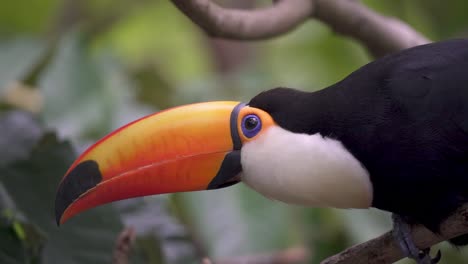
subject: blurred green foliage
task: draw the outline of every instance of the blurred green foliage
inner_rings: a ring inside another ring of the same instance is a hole
[[[207,100],[247,100],[261,91],[278,86],[293,87],[311,91],[320,89],[339,80],[371,59],[358,43],[338,35],[319,22],[312,20],[290,33],[272,40],[257,42],[232,42],[210,39],[168,1],[146,0],[82,0],[1,1],[0,16],[0,263],[109,263],[117,236],[124,226],[135,226],[137,241],[131,263],[181,263],[198,262],[201,257],[223,258],[283,250],[297,245],[310,249],[310,258],[306,263],[314,263],[351,245],[376,236],[390,228],[387,214],[374,210],[347,210],[313,209],[290,206],[266,199],[241,184],[224,190],[149,197],[125,201],[94,209],[78,216],[62,227],[55,227],[53,210],[55,191],[62,176],[78,152],[110,131],[145,114],[176,105]],[[466,36],[468,32],[468,1],[459,0],[448,3],[435,0],[399,1],[364,0],[363,3],[383,14],[400,18],[433,40]],[[467,253],[444,250],[444,263],[466,263]]]

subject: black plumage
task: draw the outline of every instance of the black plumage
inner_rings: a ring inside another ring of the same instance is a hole
[[[339,140],[362,164],[369,172],[374,190],[373,207],[399,214],[413,223],[421,223],[436,233],[441,222],[462,204],[468,201],[468,40],[461,39],[436,43],[420,46],[389,55],[364,66],[336,84],[322,90],[310,93],[284,88],[279,88],[261,93],[252,99],[248,105],[267,111],[280,126],[292,132],[314,134],[316,133]],[[451,241],[459,244],[466,242],[462,239]]]

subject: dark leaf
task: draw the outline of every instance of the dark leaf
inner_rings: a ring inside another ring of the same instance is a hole
[[[75,157],[69,142],[59,142],[54,134],[46,134],[34,148],[29,159],[14,162],[4,168],[0,169],[3,184],[9,192],[17,210],[23,213],[29,223],[33,223],[41,229],[47,236],[47,242],[44,248],[42,259],[43,263],[65,263],[69,264],[80,263],[109,263],[111,258],[114,244],[118,234],[122,228],[119,218],[110,207],[103,207],[92,210],[71,220],[59,228],[55,225],[54,210],[54,202],[57,185],[68,167]]]

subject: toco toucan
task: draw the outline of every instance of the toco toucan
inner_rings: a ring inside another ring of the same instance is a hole
[[[246,104],[227,101],[201,103],[172,108],[139,119],[111,133],[86,150],[71,166],[59,185],[55,203],[56,221],[60,224],[81,211],[112,201],[146,195],[222,188],[242,181],[256,191],[272,199],[294,204],[318,207],[357,208],[375,207],[393,213],[397,239],[406,255],[422,263],[428,263],[428,254],[415,248],[408,233],[408,225],[421,224],[437,234],[442,221],[468,200],[468,40],[458,39],[418,46],[383,57],[362,67],[334,85],[315,92],[307,92],[286,88],[277,88],[260,93]],[[468,235],[450,240],[457,245],[468,244]]]

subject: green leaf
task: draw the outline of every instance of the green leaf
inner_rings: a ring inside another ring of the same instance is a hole
[[[133,104],[132,84],[125,78],[125,73],[119,68],[118,63],[106,54],[93,57],[87,45],[87,39],[80,33],[79,28],[67,35],[59,42],[59,49],[50,65],[40,78],[39,83],[44,99],[44,110],[41,116],[48,125],[57,129],[60,136],[72,139],[76,143],[81,143],[101,137],[118,126],[151,112],[147,108]]]
[[[56,188],[67,168],[71,164],[75,157],[74,153],[69,143],[59,141],[54,134],[45,134],[33,149],[29,159],[14,162],[5,167],[0,169],[0,175],[2,175],[2,182],[8,191],[18,210],[24,215],[28,222],[37,226],[47,237],[47,242],[44,248],[42,259],[43,263],[110,263],[114,244],[118,234],[123,229],[118,216],[109,206],[97,208],[76,217],[59,228],[55,225],[54,208],[54,203]]]
[[[0,220],[0,261],[5,264],[28,263],[28,257],[26,253],[26,250],[22,241],[18,236],[10,224]]]
[[[1,227],[8,230],[2,230],[10,233],[10,241],[7,239],[0,242],[4,244],[1,248],[0,259],[4,258],[4,260],[9,259],[17,261],[20,260],[24,263],[41,263],[41,256],[45,241],[44,233],[35,226],[31,224],[23,222],[19,220],[13,219],[10,225]]]
[[[39,263],[43,246],[45,242],[44,234],[33,225],[32,225],[24,221],[24,216],[18,213],[14,204],[9,194],[0,182],[0,263]]]
[[[39,81],[39,85],[44,96],[44,109],[42,115],[46,123],[51,126],[57,128],[60,135],[65,137],[78,138],[87,132],[89,133],[109,127],[109,119],[105,117],[109,116],[108,100],[102,92],[102,84],[96,67],[86,49],[85,40],[79,32],[68,33],[59,44],[59,48],[55,57],[52,61],[50,66],[44,73]]]
[[[15,232],[17,236],[20,240],[24,240],[26,239],[26,235],[24,230],[20,223],[18,222],[14,222],[12,226],[12,227]]]

